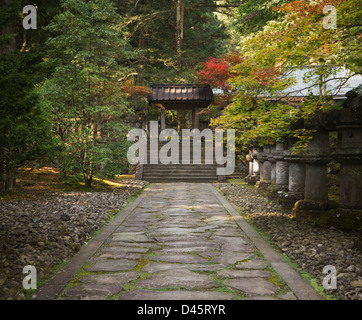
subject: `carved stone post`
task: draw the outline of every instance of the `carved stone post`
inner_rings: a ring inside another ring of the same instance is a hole
[[[290,158],[289,169],[288,194],[290,198],[290,199],[297,200],[301,200],[304,198],[305,176],[305,164],[301,162],[298,158],[292,158],[291,160]]]
[[[283,143],[277,141],[276,146],[276,147],[273,153],[273,157],[275,161],[275,185],[273,185],[272,190],[277,191],[287,191],[288,185],[288,178],[289,172],[288,163],[285,159],[285,147]]]
[[[249,151],[249,156],[248,154],[247,159],[249,162],[249,174],[246,178],[247,182],[254,185],[259,180],[260,170],[258,157],[259,153],[260,150],[257,148],[253,148],[253,149]]]
[[[292,152],[284,158],[289,162],[289,169],[288,192],[288,198],[295,201],[304,199],[305,179],[305,164],[303,161],[303,157],[298,154],[293,154]],[[290,139],[288,140],[290,150],[295,142]]]
[[[362,96],[358,96],[352,91],[349,96],[344,105],[344,109],[341,110],[339,120],[337,126],[338,139],[335,154],[336,159],[341,165],[339,181],[339,208],[330,214],[334,221],[337,220],[343,229],[360,229],[362,233]],[[355,246],[362,251],[362,237],[356,242]]]
[[[258,158],[260,151],[258,148],[253,148],[252,152],[253,162],[253,176],[256,176],[256,179],[259,179],[260,173],[260,163]]]
[[[329,131],[320,131],[317,132],[305,151],[302,154],[302,158],[301,160],[305,162],[305,177],[304,200],[298,201],[293,210],[293,215],[297,218],[317,219],[323,212],[329,208],[331,204],[328,201],[327,176],[327,164],[330,160],[329,135]]]
[[[272,163],[269,159],[270,150],[270,146],[264,146],[263,148],[263,152],[259,154],[260,168],[260,180],[257,187],[262,188],[267,187],[270,185],[271,181],[271,167]]]
[[[270,153],[268,155],[268,161],[270,161],[271,165],[271,175],[270,173],[271,181],[271,186],[272,186],[276,184],[276,161],[274,157],[275,149],[276,149],[276,145],[274,145],[270,147]]]
[[[337,126],[338,134],[338,145],[336,151],[338,159],[341,164],[340,179],[340,200],[339,198],[340,207],[350,209],[362,209],[362,125],[356,125],[343,125]]]

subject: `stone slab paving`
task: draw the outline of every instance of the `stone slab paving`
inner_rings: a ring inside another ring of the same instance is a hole
[[[146,190],[91,242],[68,265],[37,293],[35,299],[103,299],[126,300],[219,300],[244,299],[260,300],[299,299],[319,299],[319,297],[283,260],[241,217],[223,197],[210,184],[176,183],[150,184]]]

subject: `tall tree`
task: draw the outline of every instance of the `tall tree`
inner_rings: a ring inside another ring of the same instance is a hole
[[[22,26],[22,15],[23,7],[29,3],[23,0],[2,0],[0,10],[0,116],[0,191],[11,190],[14,186],[17,169],[21,166],[32,164],[36,161],[41,161],[50,156],[53,145],[49,115],[40,102],[37,86],[45,77],[46,71],[39,66],[42,58],[42,50],[47,34],[43,28],[58,9],[56,1],[37,1],[37,4],[44,4],[44,9],[38,17],[38,30],[25,30]]]
[[[132,111],[127,107],[126,95],[120,90],[123,84],[132,73],[128,67],[131,54],[128,44],[124,37],[123,23],[111,1],[105,0],[88,1],[84,0],[64,0],[62,4],[63,12],[56,16],[47,28],[54,34],[48,41],[50,49],[50,61],[55,62],[57,66],[52,76],[44,85],[42,91],[46,102],[53,115],[54,129],[63,152],[59,157],[61,171],[65,177],[84,181],[87,186],[91,188],[94,175],[113,175],[121,172],[126,163],[126,128],[121,118]]]
[[[140,0],[129,0],[127,1],[117,1],[118,10],[125,19],[129,32],[130,40],[134,48],[140,49],[142,53],[136,62],[138,69],[137,83],[148,85],[152,82],[185,82],[194,81],[193,69],[202,61],[213,55],[219,55],[225,51],[226,31],[224,24],[214,14],[216,1],[210,0],[162,0],[155,2]]]
[[[185,1],[183,0],[174,0],[174,1],[176,8],[176,60],[177,58],[176,65],[176,75],[179,76],[182,71],[182,60],[181,62],[183,45],[184,33],[184,25],[185,5]]]

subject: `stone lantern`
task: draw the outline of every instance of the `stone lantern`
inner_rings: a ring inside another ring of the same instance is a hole
[[[251,184],[255,185],[255,183],[259,180],[260,176],[260,166],[259,157],[261,150],[259,147],[255,146],[249,151],[249,153],[246,157],[246,158],[249,163],[249,174],[246,179],[247,180],[249,184]]]
[[[336,127],[338,135],[338,139],[334,157],[341,165],[339,181],[339,207],[331,215],[330,219],[338,221],[342,228],[353,229],[362,227],[362,96],[358,96],[353,91],[348,93],[348,98],[344,104],[344,108],[340,111],[339,120]],[[360,239],[360,248],[362,248],[362,239]]]
[[[303,157],[299,154],[290,153],[290,154],[284,158],[289,162],[289,169],[288,192],[288,198],[295,201],[304,199],[305,181],[305,165]],[[290,149],[293,145],[294,140],[288,139]]]
[[[287,191],[288,187],[289,171],[289,165],[285,158],[285,157],[289,152],[284,143],[278,141],[274,150],[272,151],[273,159],[275,162],[275,167],[271,166],[271,179],[272,183],[271,190],[274,191]],[[275,184],[273,183],[274,177],[275,179]],[[274,174],[275,173],[275,178]]]
[[[261,153],[260,159],[261,167],[260,174],[260,180],[259,187],[263,187],[268,186],[271,184],[271,177],[272,163],[270,160],[269,156],[271,152],[271,146],[264,146],[263,149],[263,153]]]
[[[299,163],[304,162],[305,166],[304,170],[303,170],[301,166],[296,164],[292,165],[292,176],[295,176],[295,181],[300,180],[304,171],[304,195],[304,199],[296,202],[293,211],[293,216],[297,218],[302,218],[316,220],[327,210],[336,206],[336,204],[328,200],[327,169],[327,164],[331,159],[331,152],[329,142],[329,123],[325,123],[321,120],[324,118],[317,114],[315,117],[309,120],[306,124],[307,128],[316,130],[305,151],[300,154],[300,158],[292,159]]]

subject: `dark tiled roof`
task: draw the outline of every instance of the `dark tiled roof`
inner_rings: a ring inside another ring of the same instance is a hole
[[[181,103],[200,102],[211,103],[214,99],[212,90],[209,85],[183,84],[152,84],[151,87],[151,93],[148,97],[149,103]]]

